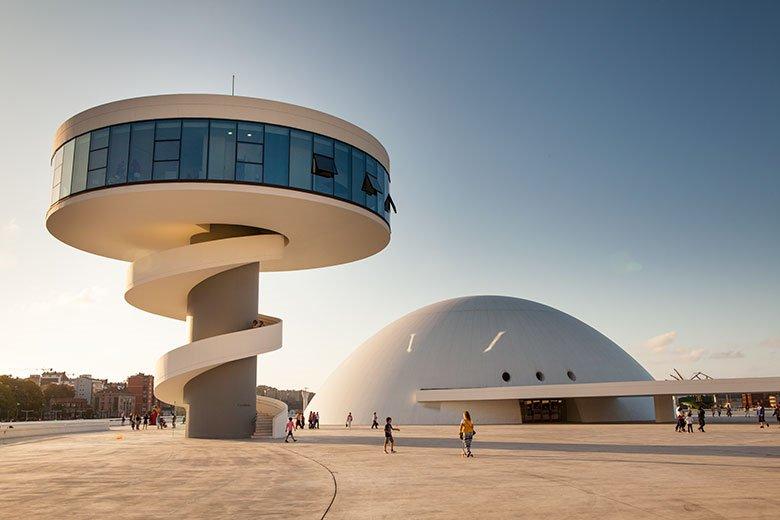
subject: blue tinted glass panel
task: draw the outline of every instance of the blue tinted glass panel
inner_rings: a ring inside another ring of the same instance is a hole
[[[234,180],[235,175],[236,130],[236,123],[228,121],[212,121],[210,128],[209,157],[208,162],[208,179]]]
[[[178,178],[178,171],[179,161],[163,161],[159,162],[154,162],[153,175],[154,180],[174,180]]]
[[[320,154],[332,158],[334,157],[334,140],[320,136],[314,136],[314,153]],[[334,193],[334,180],[335,179],[318,175],[313,175],[313,187],[315,191],[331,195]]]
[[[179,160],[181,169],[179,176],[180,179],[206,179],[206,159],[208,158],[209,134],[209,122],[204,120],[186,120],[182,121],[181,136],[181,159]]]
[[[71,140],[62,147],[63,153],[63,162],[60,187],[59,198],[67,196],[70,194],[72,176],[74,160],[75,144],[75,140]]]
[[[90,142],[90,133],[80,136],[75,139],[75,144],[73,174],[71,184],[71,193],[76,193],[82,191],[86,188],[88,162]]]
[[[181,150],[180,165],[180,179],[205,179],[208,153],[208,145],[209,123],[207,120],[184,120],[182,124]]]
[[[320,136],[314,135],[314,153],[320,154],[329,157],[334,158],[334,140]]]
[[[312,177],[312,134],[305,132],[295,130],[291,130],[290,141],[290,186],[298,188],[310,190]]]
[[[238,139],[240,142],[255,143],[263,143],[263,125],[251,123],[240,123],[238,125]]]
[[[134,182],[150,180],[152,176],[152,170],[155,126],[154,122],[132,123],[131,133],[130,152],[128,176],[128,182]]]
[[[90,152],[89,157],[89,170],[97,169],[101,168],[105,168],[107,164],[108,149],[106,148],[101,149]]]
[[[101,187],[105,185],[106,171],[105,167],[100,169],[94,170],[87,172],[87,177],[86,188],[88,189]]]
[[[380,163],[379,167],[380,177],[383,183],[383,193],[380,199],[380,214],[382,214],[389,223],[390,218],[391,208],[385,208],[385,201],[390,194],[390,190],[389,177],[384,167]]]
[[[365,154],[352,147],[352,200],[358,204],[365,205],[365,198],[366,194],[362,190],[362,185],[365,173]]]
[[[349,146],[343,143],[337,142],[335,145],[335,160],[338,172],[334,179],[334,194],[338,197],[346,199],[350,199],[351,189],[351,163],[350,150]]]
[[[366,170],[370,175],[372,185],[379,191],[379,187],[377,179],[377,163],[375,159],[369,155],[366,155]],[[372,195],[366,194],[366,207],[376,211],[378,199],[381,197],[381,194]]]
[[[155,140],[178,140],[180,137],[180,130],[181,120],[167,120],[165,121],[158,121],[156,124],[156,129]]]
[[[96,150],[101,148],[105,148],[108,146],[109,136],[109,129],[107,128],[102,129],[91,132],[90,150]]]
[[[110,134],[110,145],[108,155],[107,185],[121,184],[125,183],[127,179],[129,146],[130,140],[130,124],[111,127]]]
[[[238,181],[258,183],[262,181],[263,167],[261,164],[245,163],[238,162],[236,165],[236,180]]]
[[[238,143],[237,148],[237,155],[236,160],[241,162],[262,163],[262,144]]]
[[[273,184],[286,186],[289,182],[288,170],[289,162],[289,129],[269,125],[265,125],[264,168],[264,182],[267,184]]]
[[[159,141],[155,143],[154,156],[154,161],[162,161],[179,160],[179,141]]]

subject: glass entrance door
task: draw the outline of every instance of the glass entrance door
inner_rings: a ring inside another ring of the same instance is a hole
[[[523,423],[565,422],[565,401],[558,399],[550,399],[548,400],[525,400],[521,401],[522,418]]]

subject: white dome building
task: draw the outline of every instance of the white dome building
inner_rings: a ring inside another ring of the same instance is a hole
[[[307,409],[319,411],[322,424],[343,423],[346,413],[352,412],[356,425],[369,423],[375,410],[381,418],[392,416],[396,424],[444,424],[456,422],[467,408],[478,423],[510,423],[552,421],[599,422],[653,421],[655,417],[653,397],[600,397],[568,398],[565,390],[588,387],[582,383],[594,383],[653,380],[649,373],[627,353],[601,333],[566,313],[536,302],[504,296],[473,296],[447,300],[424,307],[391,323],[361,345],[330,375]],[[482,389],[493,388],[497,391],[526,389],[537,398],[484,398],[432,401],[419,398],[421,389]],[[539,396],[549,389],[549,395]]]

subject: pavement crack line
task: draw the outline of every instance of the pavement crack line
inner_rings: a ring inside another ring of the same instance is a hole
[[[329,503],[319,520],[324,520],[330,510],[332,506],[335,501],[338,491],[338,486],[336,478],[334,473],[328,466],[321,462],[313,458],[303,454],[295,450],[288,448],[289,447],[278,446],[279,448],[293,453],[304,458],[316,463],[322,467],[327,470],[331,477],[333,482],[333,494]]]

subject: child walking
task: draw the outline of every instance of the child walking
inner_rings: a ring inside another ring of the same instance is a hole
[[[290,442],[287,440],[291,437],[294,442],[298,442],[297,441],[294,437],[293,432],[295,429],[295,422],[294,422],[292,417],[289,417],[285,429],[286,432],[285,443]]]
[[[387,455],[387,446],[389,442],[391,449],[390,453],[397,453],[394,449],[394,439],[392,433],[394,431],[400,431],[400,429],[393,427],[391,417],[386,417],[386,424],[384,428],[385,437],[384,446],[384,451]]]

